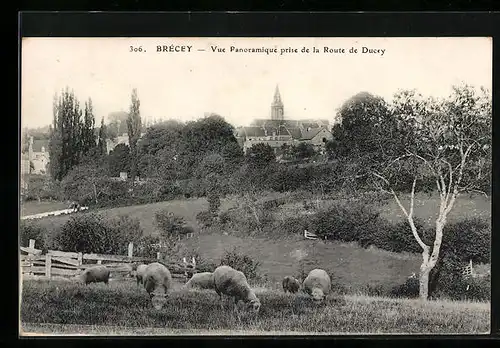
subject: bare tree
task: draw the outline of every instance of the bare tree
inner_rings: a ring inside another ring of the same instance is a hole
[[[487,194],[479,189],[489,182],[490,171],[488,167],[491,162],[491,101],[488,91],[482,88],[479,92],[470,86],[465,85],[458,87],[454,86],[452,95],[444,100],[425,99],[413,91],[404,91],[396,94],[393,106],[393,114],[398,120],[400,131],[400,150],[397,156],[388,156],[384,162],[372,167],[371,172],[375,185],[382,190],[390,192],[407,219],[414,237],[422,249],[422,262],[419,275],[420,298],[427,299],[429,290],[429,275],[439,259],[444,227],[457,199],[461,193],[474,191]],[[414,221],[415,192],[417,183],[433,182],[440,199],[439,210],[436,218],[432,245],[426,244],[421,232],[417,230]],[[406,208],[400,198],[400,193],[394,188],[405,179],[401,177],[411,178],[410,201]]]

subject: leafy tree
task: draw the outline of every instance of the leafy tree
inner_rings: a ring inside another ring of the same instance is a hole
[[[133,89],[131,98],[131,102],[129,114],[127,120],[127,127],[129,140],[131,163],[131,179],[133,183],[137,174],[138,154],[137,147],[137,143],[141,135],[142,123],[140,113],[140,101],[137,95],[137,90]]]
[[[235,151],[230,151],[231,143],[238,144],[234,135],[234,128],[220,116],[212,113],[211,115],[195,121],[189,122],[183,127],[181,151],[179,158],[181,165],[185,170],[183,174],[184,177],[189,177],[192,170],[195,169],[207,153],[216,153],[229,155]]]
[[[74,201],[83,202],[87,201],[99,203],[99,197],[104,194],[109,195],[107,182],[106,179],[106,169],[101,165],[91,163],[87,163],[74,167],[63,180],[61,184],[64,193],[67,198]]]
[[[276,157],[274,152],[270,145],[263,143],[257,143],[247,150],[246,157],[247,162],[251,165],[257,167],[262,167],[268,165],[276,160]]]
[[[301,143],[291,149],[294,157],[299,160],[303,160],[303,159],[312,157],[315,153],[314,149],[312,144],[305,143]]]
[[[128,145],[124,144],[118,144],[109,154],[107,158],[108,160],[109,174],[112,176],[119,176],[121,172],[129,172],[130,168],[130,150]]]
[[[367,160],[369,162],[379,157],[386,152],[391,150],[390,139],[398,139],[396,120],[392,115],[387,104],[382,98],[366,92],[361,92],[347,100],[341,107],[338,113],[338,117],[341,121],[341,125],[337,125],[332,128],[333,140],[327,147],[330,158],[340,158],[348,156],[350,160],[363,161]],[[384,139],[384,148],[381,144],[381,139]]]
[[[166,121],[147,128],[146,132],[138,144],[138,149],[139,159],[138,166],[139,172],[148,177],[157,177],[164,176],[172,178],[176,177],[177,167],[177,160],[179,156],[182,137],[182,132],[183,124],[176,121]]]
[[[405,146],[394,146],[394,139],[380,138],[382,147],[393,151],[380,151],[376,160],[369,165],[368,170],[374,179],[373,184],[380,189],[391,193],[409,223],[413,236],[421,249],[422,257],[419,278],[420,287],[419,292],[421,298],[427,299],[429,292],[429,275],[439,260],[441,247],[443,240],[443,231],[447,223],[447,217],[453,208],[457,198],[461,193],[477,190],[478,184],[489,174],[483,169],[487,158],[491,156],[491,98],[488,91],[482,89],[478,91],[469,85],[454,86],[452,95],[445,100],[425,99],[414,91],[401,91],[395,96],[392,108],[401,136],[397,138]],[[414,216],[415,195],[417,184],[425,181],[433,182],[440,198],[440,204],[436,219],[432,246],[424,242],[422,234],[415,225]],[[402,176],[411,177],[410,202],[408,208],[402,204],[396,187],[400,184]]]

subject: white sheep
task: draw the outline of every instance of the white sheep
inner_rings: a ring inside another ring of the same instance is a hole
[[[169,290],[172,286],[172,279],[171,274],[167,267],[160,263],[156,262],[150,264],[146,266],[143,276],[143,283],[146,290],[150,296],[152,302],[155,309],[160,310],[163,306],[166,301],[166,297]]]
[[[107,285],[110,277],[110,270],[106,266],[98,265],[87,268],[84,272],[77,276],[76,275],[77,281],[84,283],[86,285],[90,283],[104,282]]]
[[[184,286],[186,288],[190,289],[194,288],[201,289],[215,289],[214,277],[212,272],[201,272],[203,273],[198,273],[194,274],[191,278]]]
[[[330,293],[331,287],[331,281],[330,277],[327,272],[321,269],[312,269],[309,273],[303,282],[302,286],[304,291],[311,296],[316,303],[320,302]]]
[[[300,288],[300,282],[295,278],[291,276],[286,276],[283,280],[282,282],[282,286],[285,293],[287,292],[294,293],[298,292],[298,291]]]
[[[218,266],[213,273],[215,289],[221,300],[221,307],[222,305],[222,294],[233,298],[236,311],[238,302],[241,301],[247,304],[247,308],[252,310],[254,313],[258,313],[261,305],[259,300],[256,296],[254,291],[249,286],[246,276],[240,271],[238,271],[228,266]]]

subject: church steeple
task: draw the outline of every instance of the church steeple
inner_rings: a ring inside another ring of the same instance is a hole
[[[277,84],[276,87],[275,92],[271,108],[271,119],[274,120],[283,120],[284,111],[284,107],[279,90],[279,88]]]

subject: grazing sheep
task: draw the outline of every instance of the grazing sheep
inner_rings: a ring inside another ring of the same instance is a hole
[[[293,293],[297,293],[300,288],[300,282],[295,278],[291,276],[287,276],[283,279],[282,284],[282,286],[285,293],[288,292]]]
[[[191,278],[184,286],[189,289],[189,288],[208,289],[214,289],[215,287],[214,281],[214,277],[212,272],[201,272],[203,273],[198,273],[193,275]]]
[[[321,302],[329,293],[331,289],[331,280],[327,272],[321,269],[313,269],[308,275],[305,279],[303,283],[303,288],[305,292],[311,296],[316,303]]]
[[[161,263],[155,262],[147,265],[143,275],[143,283],[146,290],[150,296],[152,302],[155,309],[160,310],[163,306],[166,301],[166,296],[168,292],[172,285],[172,279],[170,271]]]
[[[90,283],[104,282],[107,285],[110,277],[110,270],[105,266],[97,265],[99,266],[94,266],[87,268],[84,272],[77,276],[78,280],[86,285]]]
[[[249,285],[246,277],[243,273],[228,266],[218,266],[213,273],[215,289],[221,300],[221,306],[222,304],[222,293],[234,299],[235,309],[239,301],[243,301],[247,306],[247,308],[252,310],[254,313],[258,313],[261,305],[259,300]]]
[[[137,266],[136,273],[136,277],[137,285],[142,285],[144,281],[144,276],[147,266],[146,264],[141,264]]]

